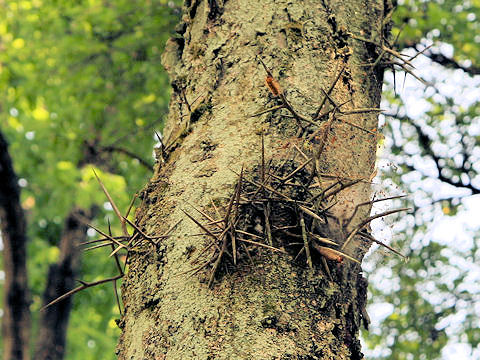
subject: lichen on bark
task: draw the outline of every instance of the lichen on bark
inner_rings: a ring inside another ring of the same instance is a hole
[[[376,51],[353,39],[348,34],[380,36],[383,16],[391,9],[381,1],[260,1],[240,0],[218,1],[194,0],[185,2],[182,24],[177,27],[178,36],[167,43],[163,63],[170,76],[173,91],[168,118],[164,131],[165,159],[157,162],[155,174],[142,194],[143,201],[135,219],[147,234],[159,235],[182,219],[181,224],[155,248],[144,242],[132,251],[123,290],[125,313],[121,322],[123,331],[117,351],[120,359],[356,359],[362,358],[358,337],[365,300],[365,281],[357,264],[346,261],[341,266],[331,263],[333,282],[318,259],[311,270],[306,264],[293,261],[292,256],[257,248],[252,265],[245,262],[233,267],[209,288],[202,273],[191,275],[191,257],[200,253],[208,243],[207,236],[191,236],[202,230],[181,211],[193,212],[192,205],[200,209],[208,209],[212,203],[225,210],[234,190],[242,167],[250,178],[257,174],[261,161],[260,132],[264,133],[266,159],[276,166],[284,161],[289,149],[297,147],[308,156],[313,156],[319,141],[307,145],[305,140],[314,130],[303,122],[304,130],[299,133],[299,121],[286,109],[251,116],[282,102],[264,84],[266,73],[259,59],[264,62],[280,85],[289,104],[301,115],[311,119],[335,78],[344,69],[329,97],[345,111],[361,108],[378,108],[382,78],[382,70],[367,71],[361,64],[375,61]],[[326,143],[316,162],[316,192],[321,191],[339,179],[360,181],[339,192],[329,208],[330,217],[324,226],[325,233],[339,243],[345,240],[345,234],[368,216],[369,208],[363,207],[345,227],[357,204],[370,200],[370,182],[375,163],[377,112],[348,114],[347,122],[335,118],[327,129],[327,117],[318,120],[319,137],[326,131]],[[360,260],[367,248],[356,237],[345,251]],[[283,239],[273,238],[274,245],[281,246]],[[302,160],[290,160],[298,166]]]

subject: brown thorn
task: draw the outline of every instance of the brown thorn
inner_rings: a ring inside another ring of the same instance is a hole
[[[328,277],[329,277],[330,281],[334,281],[333,280],[328,263],[327,264],[326,258],[322,256],[321,261],[322,259],[322,264]]]
[[[262,115],[266,113],[275,111],[286,107],[284,106],[286,105],[282,104],[270,108],[253,114],[248,117],[256,117]]]
[[[282,252],[280,253],[288,254],[284,250],[270,246],[266,244],[261,243],[250,240],[245,239],[241,238],[238,238],[238,240],[244,242],[252,244],[257,246],[264,247],[273,251]]]
[[[215,220],[211,217],[205,212],[197,208],[192,204],[187,201],[185,201],[185,202],[200,214],[206,218],[209,222],[208,224],[211,225],[215,225],[221,230],[225,229],[219,225],[224,220],[219,221]]]
[[[220,217],[220,213],[212,198],[210,199],[211,203],[212,207],[213,207],[217,216]],[[213,224],[219,222],[223,222],[223,218],[222,220],[218,220],[212,223]]]
[[[404,195],[400,195],[389,197],[378,199],[373,199],[369,201],[361,203],[356,205],[354,211],[345,225],[345,227],[349,227],[347,226],[349,225],[356,214],[360,206],[372,205],[373,203],[402,198],[407,196],[405,193]]]
[[[309,232],[307,233],[316,240],[318,241],[329,245],[333,245],[338,246],[338,243],[337,243],[329,238],[321,237],[319,235]]]
[[[121,305],[120,299],[117,286],[117,280],[113,280],[114,290],[116,301],[119,311],[120,316],[122,316],[123,315]]]
[[[93,172],[95,176],[103,191],[111,205],[115,213],[119,219],[121,223],[122,229],[124,233],[124,235],[129,236],[129,234],[127,230],[125,222],[118,208],[101,180],[97,174],[94,168],[92,167]]]
[[[355,109],[347,111],[340,111],[338,112],[342,115],[349,115],[365,113],[376,112],[382,112],[386,111],[384,109],[376,108],[357,108],[359,109]]]
[[[410,208],[399,208],[401,209],[396,209],[387,211],[379,214],[374,215],[369,217],[363,221],[358,225],[356,227],[349,235],[347,239],[343,245],[342,244],[341,250],[343,250],[355,235],[358,231],[359,231],[366,225],[375,219],[399,212],[404,211],[410,210]]]
[[[370,234],[362,233],[364,232],[359,232],[358,234],[363,237],[371,241],[384,247],[403,258],[403,259],[406,263],[408,261],[408,257],[407,257],[398,251],[386,244],[376,239],[372,236]]]
[[[133,206],[136,199],[137,199],[138,195],[138,193],[135,193],[130,203],[125,216],[127,219]]]
[[[254,238],[261,239],[263,240],[264,238],[255,234],[251,233],[241,230],[236,229],[235,232],[245,235],[249,236]]]
[[[409,61],[411,61],[418,57],[418,56],[423,54],[433,46],[434,45],[433,43],[431,44],[415,54],[415,55],[410,58],[409,57]]]
[[[251,264],[252,264],[253,267],[254,265],[254,263],[249,251],[247,247],[244,243],[241,243],[241,244],[245,251],[249,259]]]
[[[267,74],[268,75],[272,77],[273,77],[272,73],[271,72],[267,67],[263,61],[260,57],[257,57],[259,61],[260,61],[264,68]]]
[[[300,212],[300,226],[301,224],[303,242],[307,260],[307,263],[310,269],[313,270],[313,265],[309,247],[307,233],[304,218],[302,214]]]
[[[115,261],[120,274],[123,275],[124,275],[123,270],[121,266],[120,261],[117,254],[115,254]],[[111,226],[109,218],[107,220],[108,224],[109,236],[112,237]],[[111,243],[112,251],[113,251],[116,249],[113,243]],[[117,292],[116,286],[116,282],[115,285],[115,292]],[[119,306],[119,308],[121,314],[121,310]]]
[[[91,240],[79,243],[77,246],[82,246],[91,244],[95,243],[109,240],[109,239],[105,237],[99,239]],[[129,239],[131,237],[121,236],[115,236],[113,238],[119,241],[125,241]]]
[[[85,252],[93,250],[100,248],[111,246],[113,246],[114,245],[110,242],[106,243],[105,243],[92,246],[85,248],[84,248],[81,250]],[[114,249],[116,249],[115,246]]]
[[[267,237],[268,242],[271,247],[273,245],[273,241],[271,232],[270,221],[269,222],[270,214],[270,202],[267,202],[266,205],[265,204],[263,208],[264,210],[265,230]]]
[[[325,224],[325,220],[321,217],[311,210],[307,208],[300,205],[298,205],[299,209],[301,210],[308,215],[316,219],[322,223]]]
[[[324,195],[323,199],[327,199],[334,196],[341,191],[358,183],[362,180],[361,179],[358,179],[354,180],[345,184],[340,184],[340,187],[337,189],[333,190],[329,193]]]
[[[198,221],[184,210],[182,209],[180,210],[188,217],[204,231],[206,232],[206,234],[213,238],[213,239],[218,241],[220,239],[215,235]],[[220,249],[218,245],[214,242],[215,247],[220,251]]]
[[[296,144],[292,144],[294,149],[296,149],[305,160],[309,160],[309,157],[301,151],[301,150]]]
[[[246,181],[250,183],[259,187],[263,186],[269,191],[291,202],[295,202],[295,201],[287,196],[276,190],[270,187],[265,184],[260,184],[257,182],[253,180],[249,180],[245,178],[245,182]],[[238,175],[234,170],[231,169],[229,170]]]
[[[92,228],[96,231],[103,236],[107,238],[111,241],[116,244],[121,248],[126,248],[128,252],[128,250],[127,246],[118,241],[114,238],[103,232],[94,226],[90,224],[86,223],[86,225]]]
[[[346,120],[341,118],[337,118],[337,120],[341,121],[351,126],[368,133],[373,135],[377,135],[378,133],[375,131],[369,130],[365,128],[355,124]]]
[[[313,119],[315,119],[319,118],[319,116],[320,112],[324,105],[328,95],[332,92],[336,84],[340,78],[344,71],[346,67],[345,64],[342,67],[342,68],[332,83],[330,87],[326,93],[323,89],[321,89],[325,95],[320,104],[314,116],[313,115]],[[337,65],[338,67],[338,62]]]
[[[294,261],[296,261],[301,254],[305,251],[305,247],[302,247],[297,254],[293,260]]]
[[[296,173],[300,171],[308,165],[312,160],[312,158],[308,158],[305,162],[300,165],[294,170],[289,174],[286,176],[282,178],[281,177],[281,182],[285,182],[295,175]]]
[[[321,255],[329,259],[330,260],[334,260],[341,263],[343,258],[346,258],[350,260],[359,264],[361,264],[361,262],[354,258],[340,251],[331,248],[320,246],[314,243],[313,246]]]
[[[170,236],[170,234],[183,220],[184,219],[179,219],[176,223],[171,226],[164,235],[161,235],[155,244],[155,245],[159,245],[158,244],[162,238],[166,238]]]
[[[138,236],[138,233],[136,233],[131,237],[130,236],[129,241],[126,246],[127,248],[127,260],[128,258],[129,252],[128,248],[129,249],[133,242]],[[120,249],[121,251],[121,247],[117,247],[113,252],[109,254],[109,257],[111,257],[115,255]],[[126,261],[125,259],[125,263],[124,270],[126,266]]]
[[[72,290],[71,290],[57,298],[41,308],[40,311],[44,311],[47,308],[61,301],[78,292],[87,288],[102,284],[107,282],[114,281],[115,281],[123,277],[123,275],[117,275],[117,276],[89,283],[84,281],[78,280],[82,285]]]
[[[213,283],[216,272],[221,261],[223,255],[226,249],[226,238],[224,238],[220,252],[214,264],[209,281],[208,286],[210,288],[212,288]]]

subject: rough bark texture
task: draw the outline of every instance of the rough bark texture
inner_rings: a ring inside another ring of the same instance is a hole
[[[159,156],[155,175],[143,193],[143,203],[137,213],[137,222],[149,235],[161,235],[179,220],[184,219],[170,236],[152,248],[147,241],[138,242],[130,254],[129,269],[124,285],[125,314],[120,323],[123,331],[117,351],[120,359],[362,359],[358,337],[366,299],[366,283],[357,264],[345,260],[341,265],[328,260],[331,276],[322,264],[322,257],[314,253],[312,270],[304,261],[292,261],[295,256],[287,247],[293,244],[285,232],[273,232],[272,245],[288,249],[288,256],[256,246],[251,247],[251,261],[240,259],[235,267],[227,255],[211,290],[207,284],[212,264],[192,275],[192,261],[210,242],[209,237],[190,236],[203,231],[181,211],[186,210],[204,223],[208,222],[191,205],[211,214],[228,212],[228,203],[238,180],[243,165],[245,178],[261,181],[261,131],[265,132],[265,158],[271,169],[284,169],[280,164],[286,160],[293,170],[304,161],[294,144],[311,160],[299,181],[313,193],[318,193],[338,181],[361,180],[354,185],[347,187],[327,203],[318,201],[318,209],[328,207],[318,233],[342,244],[347,234],[369,214],[369,207],[362,207],[349,222],[357,204],[370,200],[370,181],[374,173],[377,137],[369,131],[377,127],[376,112],[323,118],[314,125],[299,121],[305,129],[300,132],[298,123],[286,109],[253,117],[251,115],[281,103],[265,86],[266,73],[258,59],[263,60],[281,86],[286,99],[299,114],[311,119],[340,70],[345,69],[329,97],[345,111],[379,107],[383,70],[361,65],[374,62],[378,54],[374,46],[352,39],[351,34],[381,41],[382,22],[391,7],[382,1],[253,1],[249,0],[211,1],[185,1],[185,14],[178,28],[178,36],[167,43],[163,63],[170,75],[173,89],[169,115],[164,132],[166,148]],[[277,215],[284,205],[271,203],[272,223],[267,224],[268,215],[255,213],[255,207],[242,207],[248,223],[244,228],[264,238],[269,225],[275,230],[291,224],[298,214]],[[344,251],[360,260],[367,248],[356,237]],[[315,180],[309,185],[313,164],[317,164]],[[300,202],[294,190],[282,190]],[[255,191],[255,185],[244,185],[246,193]],[[208,259],[209,250],[201,258]]]
[[[59,246],[60,250],[60,257],[58,262],[50,266],[48,274],[47,283],[43,297],[43,304],[45,305],[64,294],[73,289],[77,278],[80,264],[80,248],[77,246],[86,239],[86,235],[87,227],[84,222],[80,221],[79,217],[85,218],[85,213],[79,209],[73,209],[65,220],[65,224]],[[66,337],[69,318],[72,305],[73,297],[71,296],[45,309],[41,314],[39,329],[36,345],[36,349],[34,357],[35,360],[57,360],[64,358]]]
[[[30,314],[29,308],[30,296],[27,280],[26,257],[26,224],[23,210],[20,203],[20,190],[18,184],[18,180],[13,168],[6,140],[0,132],[0,220],[3,250],[5,278],[4,289],[4,311],[2,327],[4,347],[3,359],[22,360],[29,358]]]

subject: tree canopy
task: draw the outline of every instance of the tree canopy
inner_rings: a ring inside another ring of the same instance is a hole
[[[132,197],[148,179],[153,162],[154,130],[161,131],[169,97],[169,81],[159,62],[165,42],[173,33],[180,16],[179,1],[150,0],[132,1],[83,0],[79,1],[24,0],[0,2],[0,129],[10,141],[9,149],[22,190],[22,206],[27,214],[29,242],[28,247],[29,281],[33,297],[34,336],[48,266],[56,261],[59,255],[58,243],[65,218],[75,206],[95,212],[94,224],[106,229],[108,219],[113,220],[113,212],[92,173],[95,169],[121,209],[126,210]],[[372,310],[383,304],[387,315],[377,321],[364,336],[372,358],[399,359],[436,359],[449,342],[466,344],[478,355],[480,338],[478,319],[479,289],[471,284],[478,279],[478,228],[472,225],[462,239],[468,245],[456,247],[433,234],[443,218],[462,221],[479,191],[479,99],[471,94],[479,82],[480,60],[480,1],[438,0],[434,1],[400,0],[392,17],[394,22],[393,37],[399,50],[414,56],[416,51],[424,52],[412,62],[419,65],[413,72],[426,80],[410,87],[414,75],[405,74],[392,63],[384,64],[394,70],[385,87],[384,148],[380,162],[383,177],[392,181],[382,183],[382,190],[402,189],[411,195],[409,202],[415,213],[391,222],[393,229],[392,244],[410,258],[407,264],[396,258],[373,255],[364,269],[370,274]],[[111,284],[76,294],[68,336],[67,359],[114,359],[118,330],[115,320],[119,316]],[[116,271],[106,249],[82,257],[82,279],[93,281],[110,276]],[[119,230],[118,220],[111,225]],[[408,97],[415,93],[416,102]]]

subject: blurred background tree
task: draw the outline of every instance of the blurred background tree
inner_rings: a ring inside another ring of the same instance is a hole
[[[86,0],[82,1],[27,0],[23,1],[0,1],[0,128],[10,143],[9,149],[22,192],[21,203],[27,215],[28,233],[28,271],[32,300],[32,340],[38,337],[39,312],[46,283],[48,267],[60,258],[59,242],[66,218],[76,207],[96,214],[93,224],[106,230],[106,218],[113,220],[113,213],[91,170],[95,168],[122,211],[126,210],[132,197],[150,177],[153,160],[154,130],[160,131],[169,100],[169,82],[160,64],[160,58],[165,42],[171,35],[180,15],[179,5],[172,1]],[[75,296],[68,334],[67,359],[113,359],[118,329],[114,321],[119,315],[110,283]],[[115,265],[108,257],[108,250],[98,251],[82,257],[79,278],[92,282],[116,273]],[[112,221],[114,233],[119,229],[119,221]],[[87,236],[92,237],[96,234],[90,229]]]
[[[39,316],[49,266],[57,262],[60,256],[59,243],[66,219],[76,208],[95,215],[92,224],[107,229],[107,219],[112,220],[113,233],[121,233],[120,227],[91,170],[95,168],[121,210],[125,211],[132,197],[149,178],[153,162],[154,130],[161,131],[169,96],[169,82],[159,62],[166,39],[171,36],[180,16],[181,1],[143,0],[96,0],[68,1],[46,0],[0,0],[0,130],[10,142],[9,149],[21,189],[21,203],[27,217],[28,233],[28,272],[32,303],[32,340],[38,336]],[[403,190],[411,195],[408,201],[415,211],[411,215],[375,225],[378,237],[401,249],[410,259],[409,264],[379,252],[373,254],[363,268],[370,278],[370,311],[373,323],[364,336],[368,358],[389,359],[422,359],[449,358],[450,352],[464,352],[466,358],[480,357],[480,300],[478,255],[478,223],[471,214],[479,209],[479,153],[480,127],[478,87],[480,68],[480,1],[438,0],[434,1],[400,0],[393,16],[398,49],[413,56],[416,50],[425,52],[414,60],[415,72],[427,81],[425,85],[397,69],[388,76],[385,88],[384,145],[379,161],[381,176],[376,179],[378,191],[393,193]],[[66,359],[114,359],[118,330],[115,320],[119,316],[111,283],[75,294],[70,318]],[[95,281],[115,274],[115,267],[106,250],[97,250],[81,258],[80,279]],[[87,236],[93,239],[97,234],[90,228]]]

